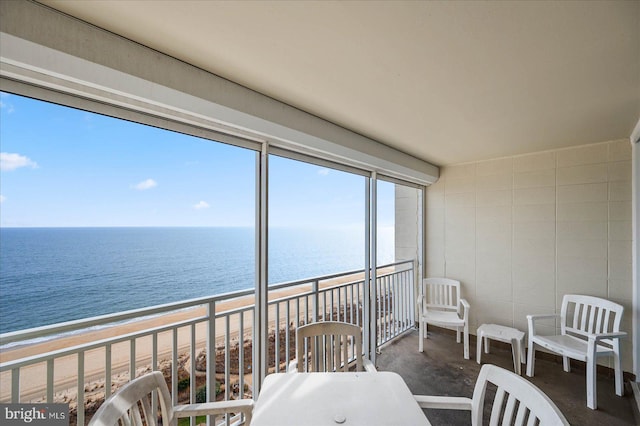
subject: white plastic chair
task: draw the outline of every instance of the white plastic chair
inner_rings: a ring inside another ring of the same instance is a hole
[[[377,371],[371,361],[362,355],[362,331],[359,326],[348,323],[333,321],[323,321],[302,326],[297,329],[296,336],[297,343],[296,348],[296,359],[289,364],[287,372],[309,372],[313,371],[328,372],[349,371],[349,365],[355,358],[357,371],[366,371],[373,372]]]
[[[248,425],[250,423],[254,404],[252,399],[245,399],[173,406],[167,385],[161,372],[156,371],[137,378],[126,384],[103,403],[93,416],[89,424],[91,426],[111,426],[119,424],[130,426],[137,425],[157,426],[158,424],[176,426],[178,418],[196,416],[229,414],[244,414],[244,424]],[[158,422],[157,412],[153,412],[154,407],[160,407],[162,421]],[[239,416],[236,420],[242,420]]]
[[[560,316],[556,314],[546,315],[527,315],[528,325],[528,347],[527,374],[530,378],[534,375],[536,346],[542,347],[549,351],[563,356],[563,363],[564,371],[569,372],[571,368],[569,358],[586,362],[587,382],[587,406],[592,409],[597,409],[596,376],[597,358],[609,356],[614,357],[615,383],[616,395],[623,396],[623,380],[620,356],[620,339],[627,334],[620,331],[620,324],[624,310],[623,306],[605,299],[591,296],[569,294],[563,297]],[[538,319],[560,318],[560,334],[547,336],[537,334],[536,325]]]
[[[460,334],[462,329],[464,336],[464,358],[469,360],[469,315],[470,305],[465,299],[461,297],[460,286],[460,282],[456,280],[445,278],[427,278],[423,280],[421,292],[418,299],[419,317],[419,351],[424,352],[424,343],[423,339],[427,339],[427,324],[430,324],[443,327],[455,327],[457,335],[457,342],[460,343]]]
[[[532,383],[520,376],[510,371],[491,364],[484,364],[481,369],[477,379],[472,398],[457,397],[413,395],[415,399],[422,408],[429,409],[450,409],[471,411],[471,426],[483,426],[483,417],[484,405],[489,402],[485,399],[488,384],[491,383],[497,387],[491,410],[490,425],[511,425],[515,426],[534,425],[569,425],[568,421],[549,397]]]

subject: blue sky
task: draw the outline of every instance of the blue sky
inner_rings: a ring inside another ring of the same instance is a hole
[[[255,195],[255,152],[248,150],[9,94],[1,94],[0,99],[0,227],[119,226],[253,226]],[[272,156],[270,160],[270,226],[325,228],[362,227],[364,220],[364,178],[312,165]],[[393,226],[393,185],[381,182],[379,186],[379,226]]]

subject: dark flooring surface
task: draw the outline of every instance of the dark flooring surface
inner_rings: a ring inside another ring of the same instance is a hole
[[[463,343],[456,343],[455,333],[435,327],[429,327],[429,339],[425,340],[425,349],[423,353],[418,352],[418,331],[413,331],[385,346],[377,356],[376,365],[379,371],[394,371],[403,377],[413,394],[456,396],[472,397],[474,387],[480,368],[475,359],[476,341],[474,336],[470,337],[470,360],[463,359]],[[633,406],[635,402],[630,385],[625,380],[625,396],[621,397],[616,396],[613,374],[599,373],[597,379],[597,394],[598,410],[592,410],[586,407],[586,379],[584,364],[572,361],[572,369],[570,373],[564,373],[561,362],[549,357],[536,356],[535,373],[533,379],[526,376],[526,365],[522,364],[522,375],[542,390],[559,408],[571,424],[576,426],[589,425],[636,425]],[[434,426],[446,426],[470,425],[471,418],[470,412],[449,410],[425,410],[426,415]],[[511,347],[499,342],[491,341],[491,353],[482,355],[482,364],[490,363],[513,371]],[[485,409],[484,421],[488,421],[489,411]]]

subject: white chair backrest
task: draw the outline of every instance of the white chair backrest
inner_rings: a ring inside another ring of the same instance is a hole
[[[320,371],[318,372],[348,371],[349,362],[355,359],[357,371],[363,371],[362,350],[362,332],[359,326],[342,322],[330,321],[323,321],[302,326],[297,329],[297,371],[302,372]]]
[[[483,425],[483,410],[488,383],[494,384],[497,388],[491,412],[490,425],[506,424],[511,425],[569,425],[568,421],[553,402],[540,389],[524,378],[512,372],[490,364],[484,364],[481,370],[476,383],[472,400],[472,425]]]
[[[425,278],[423,281],[423,294],[426,299],[426,304],[425,308],[429,309],[446,310],[458,310],[458,306],[460,297],[460,283],[459,281],[447,278]]]
[[[125,385],[104,402],[91,419],[90,426],[111,426],[119,424],[136,426],[140,425],[157,426],[157,406],[161,411],[162,425],[174,425],[174,414],[169,391],[163,376],[161,372],[156,371],[134,379]]]
[[[623,306],[611,301],[597,297],[571,294],[568,294],[563,297],[561,312],[561,329],[563,334],[566,333],[583,337],[592,334],[615,332],[620,331],[620,325],[624,309]],[[600,343],[606,343],[610,345],[613,343],[611,339],[602,339]]]

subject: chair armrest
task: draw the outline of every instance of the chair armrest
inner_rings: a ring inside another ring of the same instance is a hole
[[[252,399],[241,399],[237,400],[221,401],[193,404],[179,405],[174,407],[174,413],[177,418],[185,417],[231,413],[243,413],[250,417],[252,413],[254,402]]]
[[[464,397],[431,396],[419,395],[414,395],[414,397],[420,407],[430,409],[444,409],[463,410],[472,411],[472,399]]]
[[[531,320],[533,321],[541,319],[559,318],[561,316],[558,314],[533,314],[535,315],[530,314],[526,316],[527,320]]]
[[[535,327],[535,321],[545,319],[552,319],[560,318],[560,314],[530,314],[526,316],[528,324],[528,330],[529,336],[536,336]]]
[[[363,358],[363,366],[365,371],[368,372],[377,372],[377,370],[374,364],[367,358]]]
[[[463,319],[466,320],[467,320],[469,315],[470,305],[464,298],[460,298],[459,301],[459,305],[460,305],[464,308],[463,311]]]
[[[597,347],[597,343],[599,340],[619,338],[626,336],[627,332],[613,332],[609,333],[587,334],[587,357],[592,359],[596,359]]]
[[[587,336],[589,340],[593,340],[598,341],[598,340],[607,339],[622,338],[627,336],[627,332],[609,332],[611,333],[606,333],[590,334]]]

